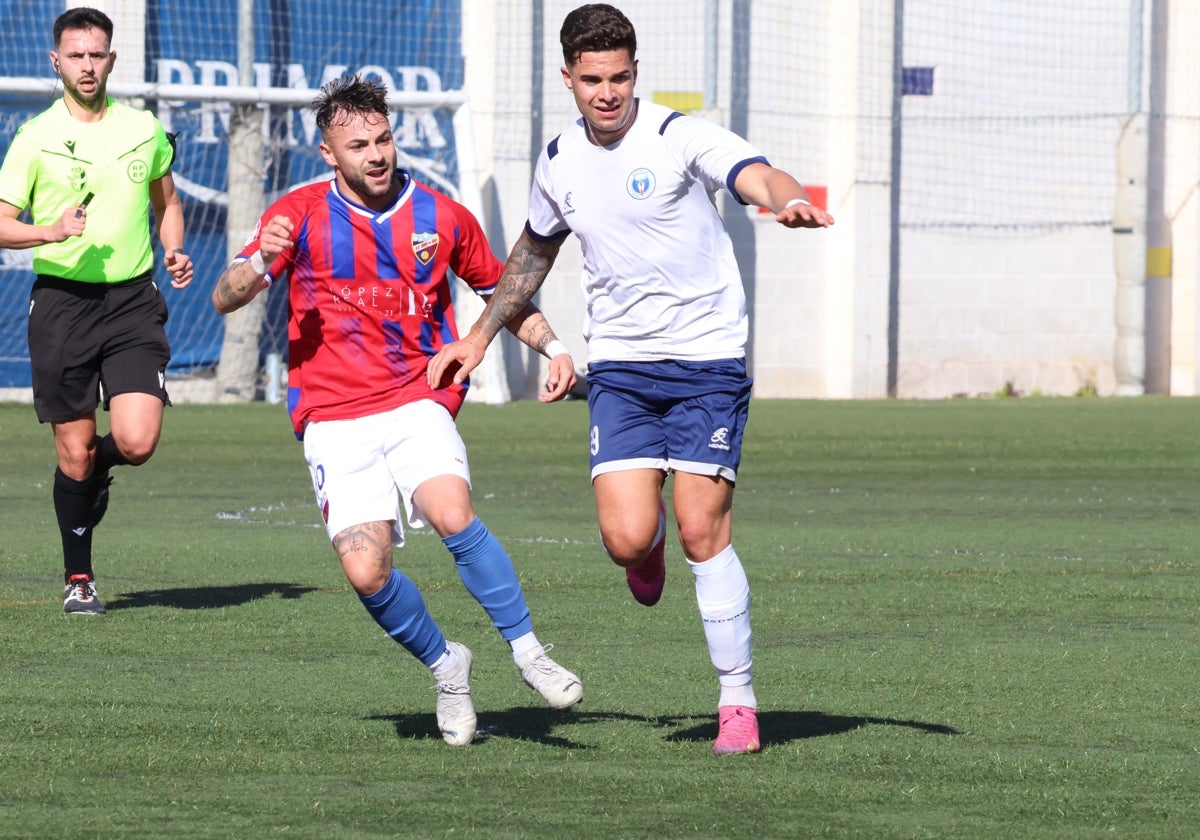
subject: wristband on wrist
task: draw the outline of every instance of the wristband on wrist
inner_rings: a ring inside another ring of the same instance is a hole
[[[799,204],[802,205],[812,206],[810,201],[806,199],[802,198],[795,198],[788,201],[785,205],[785,209],[791,208],[791,207]]]
[[[262,275],[266,274],[266,266],[260,251],[256,251],[249,257],[248,261],[257,274]]]
[[[548,359],[552,359],[559,355],[565,354],[569,354],[569,351],[564,343],[561,340],[555,339],[548,343],[542,351],[543,355]]]

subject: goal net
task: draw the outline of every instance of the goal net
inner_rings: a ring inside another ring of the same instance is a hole
[[[310,103],[324,82],[350,72],[378,78],[388,87],[400,160],[420,180],[462,202],[479,216],[482,202],[472,168],[469,112],[462,89],[461,17],[456,0],[295,0],[267,3],[232,0],[125,0],[97,4],[114,20],[115,69],[109,83],[110,95],[152,109],[168,132],[178,135],[173,177],[184,204],[187,249],[196,266],[196,281],[182,292],[162,285],[170,311],[173,392],[193,387],[199,399],[248,399],[263,390],[267,359],[287,358],[286,293],[281,283],[242,318],[217,316],[209,300],[213,284],[269,203],[295,186],[332,177],[317,148],[320,140]],[[0,25],[11,35],[0,57],[0,156],[18,127],[63,93],[50,67],[51,27],[63,3],[42,1],[0,5]],[[24,324],[32,276],[30,251],[0,251],[0,388],[28,387],[29,373]],[[472,381],[472,399],[496,402],[507,400],[499,342]],[[454,283],[459,323],[472,323],[481,306],[464,285]],[[238,371],[232,376],[217,374],[222,369]]]

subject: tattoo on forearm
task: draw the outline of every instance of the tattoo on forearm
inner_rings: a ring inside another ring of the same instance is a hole
[[[521,237],[513,248],[500,281],[485,311],[485,325],[491,335],[496,334],[517,316],[533,298],[547,276],[557,252],[557,246],[541,246]]]
[[[527,304],[517,316],[507,324],[508,329],[517,339],[537,352],[544,352],[545,346],[557,338],[545,317],[533,304]]]
[[[246,270],[247,263],[243,262],[229,269],[220,276],[213,295],[223,308],[237,308],[245,304],[249,299],[259,279],[252,269]]]
[[[543,316],[533,324],[530,333],[530,337],[528,343],[532,348],[539,352],[543,352],[548,344],[556,339],[556,335]]]

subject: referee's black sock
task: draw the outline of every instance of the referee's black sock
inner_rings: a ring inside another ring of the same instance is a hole
[[[129,465],[131,463],[120,451],[111,433],[101,437],[97,437],[96,442],[96,450],[93,475],[103,475],[113,466]]]
[[[94,579],[91,560],[92,538],[91,524],[97,483],[95,477],[81,482],[70,478],[60,469],[55,470],[53,493],[54,506],[62,540],[64,561],[65,583],[72,575],[85,574]]]

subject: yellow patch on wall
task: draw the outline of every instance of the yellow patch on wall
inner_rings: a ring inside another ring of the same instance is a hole
[[[701,111],[704,107],[703,96],[702,92],[686,91],[657,91],[653,93],[653,101],[657,104],[667,107],[685,114]]]

